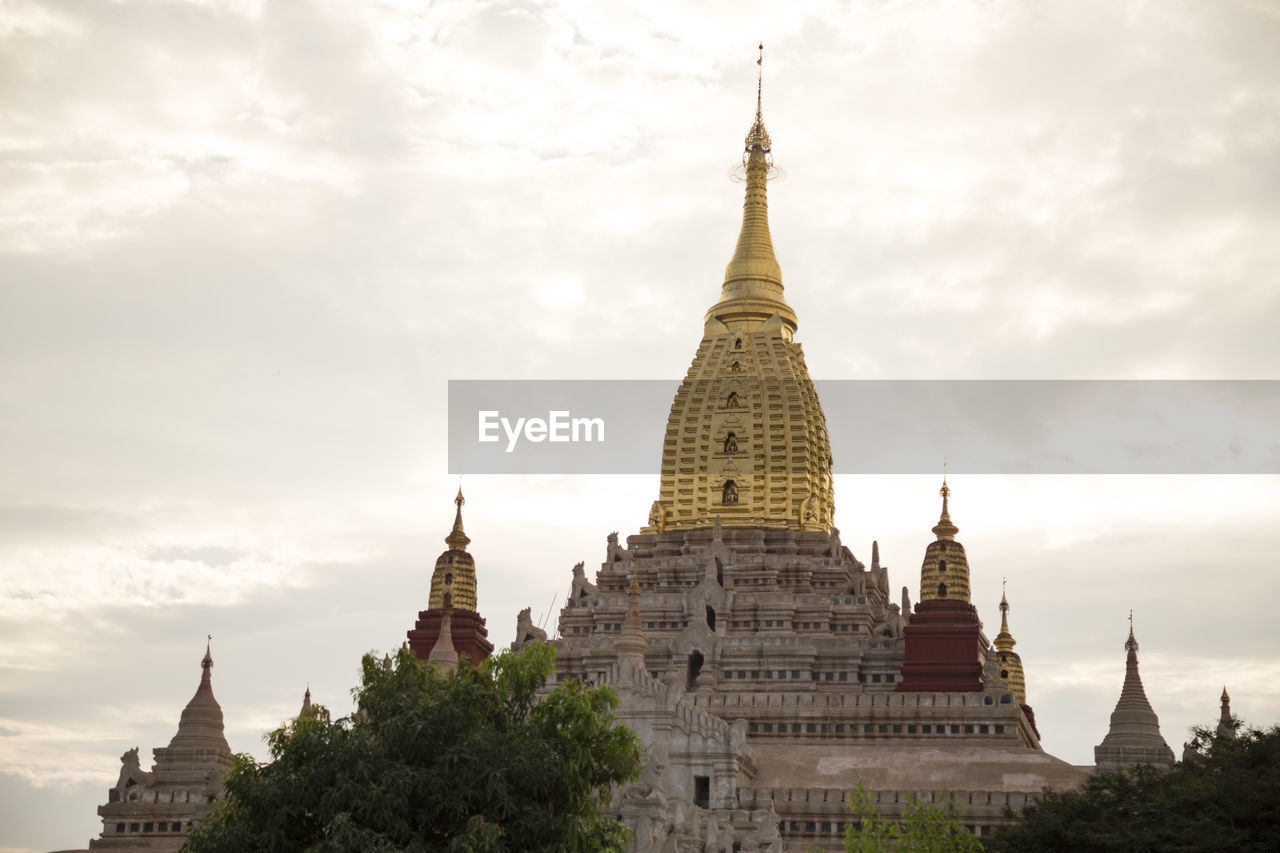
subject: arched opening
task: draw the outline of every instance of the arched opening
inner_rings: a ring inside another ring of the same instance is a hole
[[[937,594],[938,598],[946,598],[947,594],[947,588],[945,583],[941,583],[938,585]]]
[[[716,627],[716,614],[714,608],[709,605],[705,607],[707,624],[710,630],[714,631]]]
[[[1007,680],[1009,676],[1008,670],[1001,670],[1000,675],[1001,679]]]
[[[723,452],[727,454],[736,453],[738,450],[738,446],[735,432],[729,431],[726,436],[723,445]]]
[[[947,565],[945,560],[939,560],[938,570],[941,572],[947,572]]]
[[[451,585],[452,583],[453,577],[451,573],[447,573],[445,577],[445,585]]]
[[[738,337],[735,341],[734,350],[742,350],[742,339]]]
[[[731,408],[736,408],[739,404],[738,395],[736,391],[731,391],[728,395],[726,401],[726,407]]]
[[[695,650],[690,655],[688,661],[688,667],[687,690],[692,691],[696,688],[696,680],[699,675],[704,664],[704,658],[701,652]]]
[[[722,492],[722,503],[726,505],[738,504],[738,491],[734,480],[727,480],[724,485]]]
[[[715,558],[716,578],[716,583],[722,587],[724,586],[723,567],[723,563],[718,555]]]
[[[445,592],[443,598],[443,608],[447,610],[451,609],[451,595],[449,592]]]
[[[731,372],[737,373],[742,371],[741,363],[738,361],[733,361],[731,368]]]

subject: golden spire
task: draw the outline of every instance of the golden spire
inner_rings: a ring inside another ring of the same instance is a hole
[[[1002,617],[1001,629],[994,641],[997,654],[1001,677],[1009,686],[1020,705],[1026,704],[1026,690],[1025,675],[1020,657],[1012,648],[1017,644],[1009,630],[1007,616],[1009,608],[1004,581],[1002,581],[1002,595],[1000,607]]]
[[[745,141],[747,188],[739,242],[726,272],[720,299],[706,315],[701,342],[672,404],[663,445],[660,493],[651,506],[645,534],[708,529],[721,517],[723,529],[787,529],[830,533],[834,506],[831,448],[826,422],[800,347],[793,339],[796,316],[784,300],[780,273],[769,233],[766,198],[771,142],[762,119],[762,76],[757,79],[757,114]]]
[[[939,540],[953,540],[959,529],[950,520],[948,504],[950,492],[944,473],[942,485],[939,493],[943,500],[941,513],[939,522],[932,529]]]
[[[477,610],[476,576],[474,558],[465,550],[470,541],[463,528],[462,508],[465,501],[460,486],[454,502],[456,506],[455,517],[451,531],[445,539],[448,549],[437,559],[431,581],[428,610],[456,609],[473,611]]]
[[[994,642],[997,649],[1001,651],[1011,651],[1016,643],[1008,628],[1008,612],[1009,608],[1005,588],[1007,582],[1002,579],[1002,596],[999,608],[1001,612],[1001,629]]]
[[[454,501],[456,505],[456,512],[452,530],[445,540],[452,550],[464,550],[471,540],[464,532],[462,518],[462,507],[465,502],[460,485]]]
[[[768,221],[766,186],[772,164],[771,139],[764,123],[762,112],[762,77],[763,45],[760,44],[756,115],[745,139],[743,162],[746,172],[746,191],[741,229],[735,251],[727,267],[720,300],[708,312],[706,320],[717,319],[733,330],[755,328],[776,314],[789,332],[794,332],[797,322],[796,314],[784,300],[781,272],[774,251]]]

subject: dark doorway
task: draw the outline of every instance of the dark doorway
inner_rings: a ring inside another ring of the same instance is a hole
[[[694,780],[695,784],[694,801],[695,806],[705,809],[710,809],[710,779],[706,776],[695,776]]]
[[[691,691],[695,689],[696,685],[696,679],[700,675],[704,662],[704,658],[701,652],[695,651],[690,654],[688,662],[688,669],[687,690]]]

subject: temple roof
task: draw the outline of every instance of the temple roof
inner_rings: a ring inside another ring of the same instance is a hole
[[[207,644],[205,657],[201,660],[202,673],[200,682],[195,693],[182,712],[177,732],[169,743],[169,749],[214,749],[229,750],[225,737],[222,709],[214,696],[211,685],[211,671],[213,664],[210,648]]]
[[[1138,645],[1131,622],[1129,634],[1125,644],[1126,652],[1126,673],[1120,697],[1111,715],[1109,731],[1096,751],[1100,766],[1104,764],[1103,752],[1120,750],[1136,756],[1144,752],[1148,753],[1151,760],[1129,761],[1124,763],[1173,763],[1173,754],[1160,733],[1158,718],[1146,696],[1139,672],[1138,659]]]

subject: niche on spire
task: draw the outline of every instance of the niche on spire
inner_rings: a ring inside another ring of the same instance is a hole
[[[729,431],[726,436],[723,443],[723,452],[726,454],[733,454],[738,452],[738,444],[735,432]]]
[[[737,505],[739,498],[738,490],[735,481],[727,480],[724,485],[722,491],[722,504],[727,505]]]

